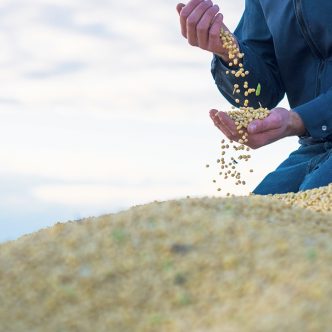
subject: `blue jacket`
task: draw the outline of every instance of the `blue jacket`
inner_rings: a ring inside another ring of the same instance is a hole
[[[259,101],[264,107],[273,108],[280,102],[286,92],[292,110],[298,113],[303,120],[309,136],[318,140],[332,139],[332,0],[246,0],[244,13],[239,24],[234,33],[238,40],[241,51],[245,54],[244,61],[244,68],[250,71],[249,75],[241,81],[249,81],[249,87],[256,88],[259,82],[261,86],[261,94],[257,97],[251,93],[250,106],[257,107]],[[234,99],[239,97],[233,95],[233,84],[240,79],[224,73],[228,69],[218,56],[214,55],[212,62],[212,74],[219,89],[226,99],[236,106]]]

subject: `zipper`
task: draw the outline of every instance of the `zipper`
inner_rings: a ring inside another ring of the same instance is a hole
[[[307,26],[303,15],[302,4],[302,0],[294,0],[294,4],[295,12],[300,28],[304,38],[312,52],[319,60],[319,63],[317,73],[316,86],[315,97],[316,97],[320,94],[321,82],[321,78],[325,62],[322,54],[319,49],[314,42],[309,31]]]
[[[302,5],[302,0],[294,0],[295,12],[303,35],[311,50],[314,54],[318,58],[322,59],[323,57],[320,51],[315,44],[312,39],[310,33],[306,24],[303,16]]]

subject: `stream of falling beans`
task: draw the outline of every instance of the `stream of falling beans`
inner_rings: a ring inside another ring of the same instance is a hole
[[[239,81],[233,85],[233,95],[237,95],[235,101],[239,107],[232,106],[232,110],[227,113],[235,123],[240,138],[238,142],[228,141],[221,139],[221,154],[217,161],[220,176],[225,180],[232,180],[236,186],[241,185],[247,185],[240,172],[238,167],[244,162],[248,162],[251,157],[250,152],[251,149],[244,144],[248,142],[248,135],[247,128],[250,122],[257,119],[263,119],[269,115],[269,110],[261,106],[257,109],[249,106],[249,102],[248,95],[255,93],[257,97],[260,92],[260,84],[255,88],[249,87],[249,83],[243,79],[250,74],[244,67],[242,61],[244,55],[239,49],[232,34],[228,31],[222,29],[220,33],[220,37],[223,47],[228,51],[229,63],[229,68],[226,72],[227,75],[232,75]],[[225,152],[232,147],[234,153],[230,157],[230,152]],[[216,191],[222,191],[222,187],[218,186]],[[217,184],[217,180],[213,178],[213,183]],[[254,169],[250,169],[251,174]],[[228,197],[232,193],[227,193]]]

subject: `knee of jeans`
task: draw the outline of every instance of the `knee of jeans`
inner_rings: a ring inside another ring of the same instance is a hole
[[[295,192],[298,190],[298,186],[290,186],[292,187],[287,186],[287,187],[282,183],[274,183],[268,180],[269,179],[265,179],[253,190],[253,194],[258,195],[269,195],[286,193],[291,191]]]
[[[329,185],[332,181],[332,154],[330,154],[328,158],[325,158],[319,161],[311,171],[312,172],[308,173],[302,182],[300,187],[300,191],[303,191],[321,187]]]
[[[253,194],[258,195],[269,195],[272,194],[265,189],[267,188],[261,188],[261,186],[257,186],[252,192]]]

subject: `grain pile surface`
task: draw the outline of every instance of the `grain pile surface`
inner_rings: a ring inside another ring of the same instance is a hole
[[[320,212],[332,212],[332,184],[324,187],[317,188],[296,193],[292,193],[280,194],[273,195],[274,198],[278,198],[291,206],[296,206],[305,208]]]
[[[187,199],[175,201],[156,202],[142,206],[138,206],[117,214],[57,225],[0,246],[0,331],[37,332],[96,331],[100,332],[201,331],[331,331],[332,303],[332,215],[289,206],[275,198],[251,196],[247,197]]]

